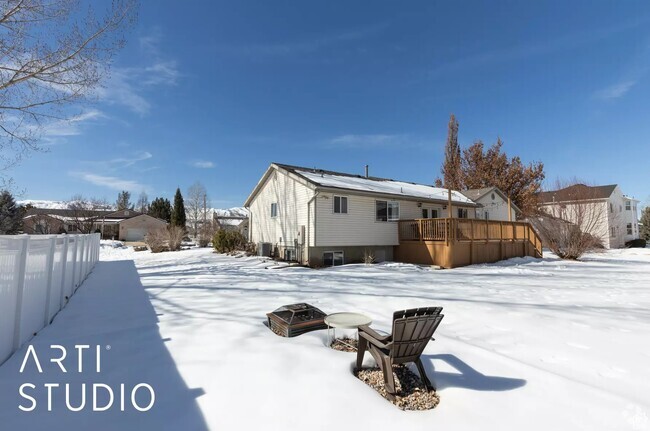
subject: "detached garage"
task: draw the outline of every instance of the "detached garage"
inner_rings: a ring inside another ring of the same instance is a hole
[[[156,218],[145,214],[141,215],[124,220],[119,223],[119,239],[123,241],[131,241],[129,242],[143,241],[146,234],[151,231],[159,229],[166,228],[167,224],[165,221]]]

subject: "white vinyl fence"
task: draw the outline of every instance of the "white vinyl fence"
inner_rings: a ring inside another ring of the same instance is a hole
[[[65,305],[93,268],[99,257],[100,234],[72,235],[0,235],[0,364],[45,326],[49,325],[54,317]]]

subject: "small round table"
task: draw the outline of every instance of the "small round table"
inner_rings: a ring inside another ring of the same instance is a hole
[[[335,327],[348,329],[357,328],[360,326],[372,324],[372,320],[364,314],[351,312],[341,312],[328,315],[324,318],[324,322],[327,326],[328,332],[328,347],[330,347],[332,338],[330,335],[330,329],[333,329],[334,340],[335,338]],[[347,343],[340,341],[344,344]]]

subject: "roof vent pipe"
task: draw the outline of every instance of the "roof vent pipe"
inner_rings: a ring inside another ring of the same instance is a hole
[[[369,165],[366,164],[365,167],[365,178],[368,178],[369,176]]]

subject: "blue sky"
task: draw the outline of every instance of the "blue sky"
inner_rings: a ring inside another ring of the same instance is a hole
[[[211,1],[186,5],[170,1],[147,1],[142,4],[136,28],[129,34],[127,47],[117,56],[111,77],[94,103],[81,107],[73,122],[49,124],[42,141],[49,151],[34,154],[11,172],[25,199],[65,200],[78,193],[114,200],[121,189],[171,198],[177,186],[184,192],[195,180],[204,183],[215,207],[240,206],[271,161],[362,173],[366,163],[373,175],[431,184],[439,174],[450,112],[460,121],[459,141],[463,147],[480,138],[489,145],[501,136],[507,154],[521,156],[524,161],[544,161],[549,186],[558,178],[576,177],[597,184],[619,183],[624,192],[650,205],[650,3],[642,1],[505,2],[380,1],[360,2]]]

